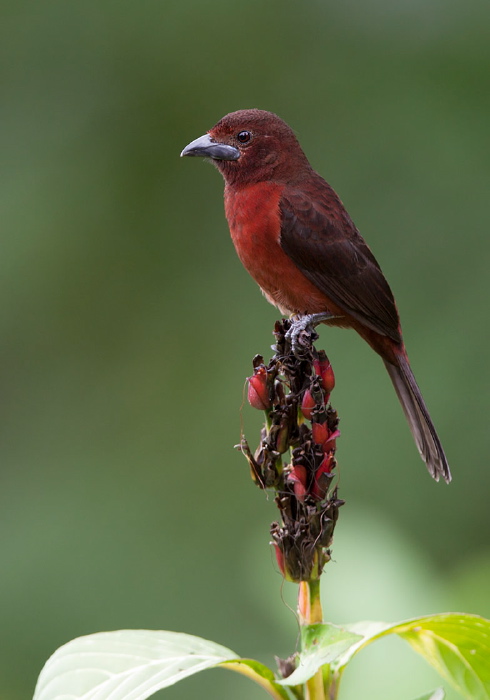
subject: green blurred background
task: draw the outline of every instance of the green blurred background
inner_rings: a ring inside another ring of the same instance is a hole
[[[261,417],[241,401],[254,353],[268,354],[276,311],[267,304],[236,258],[223,217],[221,177],[205,162],[179,159],[180,149],[230,111],[254,106],[278,112],[295,129],[314,166],[334,185],[376,254],[396,294],[412,364],[444,444],[455,478],[450,487],[432,482],[421,463],[382,363],[352,332],[322,329],[319,345],[327,350],[338,376],[334,402],[341,415],[340,461],[342,508],[333,557],[324,578],[325,615],[334,622],[400,618],[452,609],[490,615],[489,490],[489,224],[490,6],[487,0],[341,0],[253,0],[237,4],[229,0],[43,1],[2,0],[0,30],[1,120],[1,359],[0,700],[28,699],[44,661],[58,646],[76,636],[102,630],[146,627],[178,630],[207,637],[267,663],[293,652],[297,641],[293,585],[283,584],[268,547],[268,525],[276,516],[273,503],[252,485],[244,459],[235,450],[242,419],[251,444],[256,445]],[[439,685],[436,674],[395,638],[364,652],[345,675],[342,699],[412,698]],[[167,698],[260,698],[264,693],[245,679],[214,670],[161,693]]]

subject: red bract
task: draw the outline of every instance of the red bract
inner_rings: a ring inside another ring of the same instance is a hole
[[[324,352],[320,352],[317,358],[314,358],[313,363],[315,373],[320,377],[322,387],[329,395],[335,386],[335,376],[330,362]]]
[[[304,393],[302,402],[301,406],[301,410],[303,414],[306,419],[311,420],[312,416],[312,412],[316,405],[316,403],[309,389],[307,389]]]
[[[312,490],[312,494],[315,498],[322,499],[325,497],[329,482],[327,479],[322,479],[323,474],[330,474],[335,465],[334,452],[328,452],[324,457],[319,467],[316,472]]]
[[[299,500],[303,500],[307,492],[306,482],[307,480],[307,475],[306,468],[301,465],[295,465],[288,476],[288,481],[292,482],[295,495]]]
[[[323,450],[324,452],[331,451],[335,451],[336,449],[336,438],[340,436],[340,434],[341,434],[339,430],[335,430],[335,431],[331,433],[329,437],[323,446]]]
[[[280,570],[283,576],[285,576],[285,574],[284,554],[276,543],[273,543],[276,556],[276,559]]]
[[[327,423],[316,423],[316,422],[312,424],[312,434],[314,442],[322,447],[326,443],[330,436],[330,432]]]
[[[333,452],[328,452],[324,457],[315,475],[316,480],[319,476],[324,473],[329,473],[332,471],[334,464],[334,456]]]
[[[271,408],[272,404],[269,395],[269,389],[267,379],[267,372],[265,367],[261,366],[254,369],[254,375],[248,378],[248,400],[251,406],[259,410],[267,410]]]

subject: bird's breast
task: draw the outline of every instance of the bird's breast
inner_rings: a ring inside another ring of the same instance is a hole
[[[269,264],[280,249],[280,230],[281,226],[279,205],[281,190],[278,185],[271,183],[263,184],[259,184],[237,189],[225,189],[225,211],[229,226],[232,239],[240,259],[246,268],[256,279],[264,270],[264,264]]]
[[[283,250],[280,243],[281,225],[280,203],[282,192],[282,186],[276,183],[260,183],[239,188],[227,186],[225,190],[225,211],[232,239],[242,264],[259,285],[269,301],[278,307],[284,313],[315,313],[328,310],[328,300],[300,271]]]

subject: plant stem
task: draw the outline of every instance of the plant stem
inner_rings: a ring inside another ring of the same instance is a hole
[[[301,625],[309,625],[323,622],[323,616],[320,597],[320,579],[314,579],[309,581],[301,581],[299,585],[298,607],[298,611]]]
[[[323,616],[320,597],[320,579],[313,579],[308,581],[303,581],[299,584],[298,607],[299,618],[301,626],[315,624],[323,623]],[[305,700],[326,700],[322,668],[320,668],[314,676],[305,683]]]

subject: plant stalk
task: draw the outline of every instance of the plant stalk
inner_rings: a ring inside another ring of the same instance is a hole
[[[308,581],[301,581],[299,585],[298,604],[298,612],[301,626],[323,623],[323,616],[320,595],[320,579],[316,578]],[[305,700],[326,700],[324,682],[323,671],[321,667],[314,676],[305,683]]]

